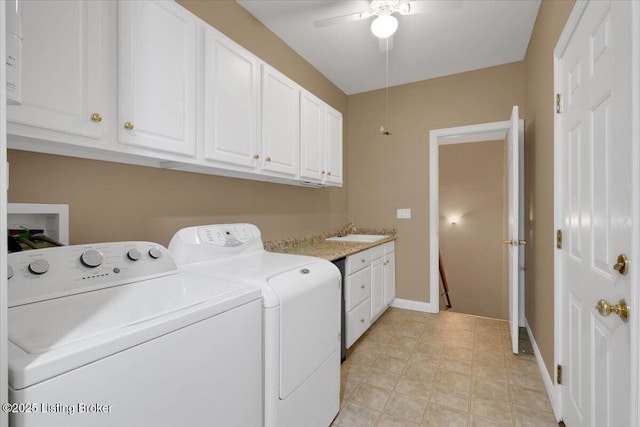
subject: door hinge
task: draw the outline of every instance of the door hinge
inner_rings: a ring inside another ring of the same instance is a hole
[[[556,94],[556,113],[561,113],[562,97],[560,93]]]
[[[562,383],[562,367],[561,365],[557,365],[557,377],[556,381],[558,385],[561,385]]]
[[[557,249],[562,249],[563,239],[562,234],[562,230],[558,229],[556,235],[556,245]]]

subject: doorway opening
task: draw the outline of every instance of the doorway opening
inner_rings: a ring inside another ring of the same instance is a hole
[[[509,319],[508,259],[503,240],[508,239],[507,220],[508,216],[507,205],[506,144],[505,140],[497,140],[440,145],[439,154],[439,250],[441,258],[440,268],[442,276],[447,278],[452,311],[462,313],[504,320]],[[441,291],[439,305],[442,310],[448,305],[445,296]]]
[[[524,211],[523,170],[522,142],[524,135],[524,122],[518,118],[518,107],[513,107],[511,120],[435,130],[430,131],[430,157],[429,161],[430,173],[429,195],[430,218],[430,255],[429,259],[430,271],[430,301],[429,306],[430,312],[437,313],[440,309],[440,284],[439,263],[440,241],[440,147],[445,145],[495,141],[507,141],[506,146],[508,190],[507,194],[509,238],[503,242],[508,245],[509,319],[511,325],[513,352],[518,353],[518,326],[524,326],[524,243],[524,220],[522,214]],[[502,232],[494,238],[500,242]]]

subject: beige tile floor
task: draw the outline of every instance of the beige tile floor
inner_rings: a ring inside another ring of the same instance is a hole
[[[450,312],[442,312],[436,315],[400,309],[390,308],[351,349],[341,369],[341,409],[332,426],[346,427],[455,426],[483,427],[520,426],[544,427],[557,425],[533,353],[529,351],[516,356],[511,353],[508,322],[471,316]],[[531,348],[525,333],[520,346]]]

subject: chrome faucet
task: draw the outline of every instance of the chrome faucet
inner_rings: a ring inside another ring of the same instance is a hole
[[[357,233],[357,230],[355,226],[352,222],[349,222],[346,226],[342,228],[338,234],[338,237],[343,237],[347,235],[353,233]]]

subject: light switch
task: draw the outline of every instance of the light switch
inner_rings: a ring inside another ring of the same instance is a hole
[[[411,217],[411,210],[410,208],[407,208],[403,209],[397,209],[397,218],[400,219],[410,219]]]

